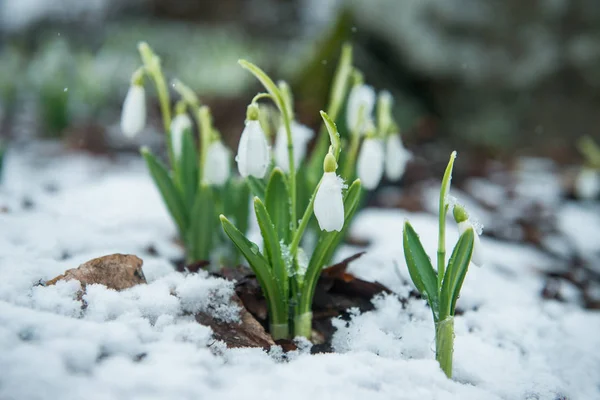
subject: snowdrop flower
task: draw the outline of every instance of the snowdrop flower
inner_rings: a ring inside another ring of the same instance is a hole
[[[326,231],[341,231],[344,223],[344,207],[342,193],[344,186],[343,180],[335,173],[337,165],[335,158],[331,153],[328,153],[324,162],[324,173],[319,187],[315,196],[314,207],[314,213],[319,225],[320,229]]]
[[[170,128],[171,134],[171,141],[174,154],[175,158],[179,160],[181,156],[183,147],[183,136],[185,131],[191,128],[192,124],[190,119],[188,115],[184,113],[180,113],[173,118]]]
[[[307,145],[314,135],[314,132],[309,128],[304,125],[297,123],[296,121],[292,121],[291,126],[292,142],[294,149],[294,164],[296,169],[306,156]],[[288,145],[287,134],[284,126],[282,125],[278,130],[274,152],[276,163],[285,173],[289,173],[289,168]]]
[[[376,95],[374,89],[370,86],[362,84],[353,86],[348,97],[347,111],[347,125],[350,131],[362,134],[366,132],[368,125],[368,121],[372,120],[372,114],[375,103]]]
[[[204,179],[208,184],[220,186],[224,185],[230,174],[230,152],[219,139],[210,144],[207,150],[205,166],[204,167]]]
[[[362,184],[365,189],[370,190],[375,189],[381,180],[384,170],[384,155],[385,151],[381,140],[373,137],[367,137],[363,143],[357,161],[357,174],[360,179]]]
[[[143,86],[139,84],[133,83],[130,87],[125,98],[122,109],[121,122],[121,130],[127,137],[132,138],[140,132],[144,128],[146,120],[146,114],[145,91]]]
[[[244,178],[250,176],[261,178],[265,177],[269,162],[269,148],[265,134],[258,119],[258,108],[255,104],[248,107],[248,116],[245,128],[242,133],[236,158],[240,175]]]
[[[471,260],[473,264],[480,267],[484,264],[484,259],[482,255],[480,240],[479,236],[480,236],[482,229],[481,225],[477,222],[470,219],[468,214],[462,206],[455,203],[453,211],[454,218],[458,225],[459,235],[461,235],[470,228],[474,230],[474,245]]]
[[[397,132],[388,136],[385,149],[386,153],[385,158],[385,171],[387,179],[391,181],[397,181],[401,179],[404,174],[407,162],[411,159],[411,153],[404,148],[400,135]]]
[[[583,167],[579,172],[576,178],[574,185],[574,190],[576,197],[585,200],[592,200],[598,197],[598,195],[600,192],[600,176],[596,170],[587,167]]]

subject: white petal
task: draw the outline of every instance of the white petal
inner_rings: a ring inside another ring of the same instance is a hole
[[[121,118],[121,130],[126,136],[131,138],[140,132],[141,132],[145,125],[146,119],[146,114],[145,91],[143,86],[137,85],[131,85],[128,91],[123,104]]]
[[[397,181],[401,179],[404,174],[407,162],[411,159],[411,153],[404,148],[399,134],[393,134],[388,137],[386,145],[385,166],[386,178],[391,181]]]
[[[230,151],[225,147],[221,141],[215,141],[209,145],[206,157],[206,163],[204,169],[204,179],[209,184],[221,186],[226,182],[230,174]]]
[[[341,231],[344,223],[344,209],[342,193],[343,183],[342,179],[333,172],[324,173],[319,189],[315,195],[314,212],[321,230],[328,231]]]
[[[585,200],[592,200],[598,197],[598,195],[600,192],[600,176],[596,170],[589,168],[582,168],[577,176],[575,181],[574,190],[576,197]]]
[[[467,229],[472,228],[474,232],[474,246],[471,261],[475,266],[481,267],[484,263],[484,258],[482,252],[479,235],[477,231],[470,221],[467,220],[459,223],[458,224],[459,235],[462,235]]]
[[[367,127],[367,121],[371,121],[376,98],[376,94],[372,86],[364,85],[355,85],[351,90],[348,98],[347,109],[347,126],[350,131],[356,131],[361,134],[364,133]],[[360,118],[360,113],[362,107],[362,118]],[[360,119],[363,122],[358,126]]]
[[[309,128],[304,125],[300,124],[295,121],[292,121],[291,126],[292,140],[294,148],[294,155],[295,167],[297,168],[304,159],[306,155],[307,146],[314,135],[314,132]],[[281,168],[284,172],[289,173],[289,161],[287,145],[287,134],[284,126],[283,125],[278,128],[274,152],[276,165]]]
[[[370,190],[375,189],[381,180],[384,169],[384,149],[382,141],[378,139],[366,138],[363,143],[357,161],[357,174],[361,181],[362,186],[366,189]]]
[[[186,129],[191,129],[191,120],[187,114],[179,114],[172,120],[170,129],[171,131],[171,140],[174,154],[176,159],[178,159],[181,157],[183,142],[183,135]]]
[[[242,177],[253,176],[259,178],[263,178],[266,172],[269,162],[269,147],[264,132],[261,127],[259,121],[256,120],[246,121],[246,126],[241,136],[236,159],[238,165],[238,169]]]

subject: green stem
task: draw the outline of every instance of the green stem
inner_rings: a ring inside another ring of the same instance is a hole
[[[287,111],[287,107],[285,104],[280,111],[282,115],[287,137],[287,145],[289,161],[290,196],[291,198],[291,231],[296,232],[297,225],[296,194],[297,190],[296,185],[296,174],[294,158],[294,152],[291,128],[291,122]],[[295,250],[291,253],[295,258]]]
[[[199,171],[199,181],[200,183],[204,182],[204,175],[208,146],[209,146],[212,134],[212,123],[211,119],[210,110],[207,106],[202,106],[198,109],[197,118],[199,128],[200,154],[199,164],[200,162]]]
[[[448,201],[447,197],[449,192],[451,182],[453,165],[456,157],[456,151],[452,152],[452,153],[443,177],[440,191],[439,206],[439,227],[438,240],[437,263],[437,277],[438,291],[441,292],[442,284],[445,272],[445,225],[448,208]]]
[[[294,336],[301,336],[310,339],[312,334],[312,312],[304,312],[300,314],[294,316]]]
[[[289,327],[288,323],[270,323],[269,331],[274,341],[275,340],[284,339],[288,339],[289,335]]]
[[[296,254],[298,248],[302,237],[304,232],[307,227],[311,217],[314,209],[314,205],[316,194],[320,186],[322,178],[321,178],[314,190],[314,191],[306,208],[299,225],[295,233],[292,241],[290,247],[290,251],[292,254]]]
[[[448,378],[452,378],[453,349],[454,335],[454,318],[450,316],[436,323],[436,358],[441,368]]]

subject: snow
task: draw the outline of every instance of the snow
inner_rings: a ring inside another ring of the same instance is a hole
[[[354,310],[349,322],[340,319],[333,321],[337,331],[332,342],[336,353],[310,355],[305,342],[300,350],[283,357],[277,347],[268,353],[260,349],[227,349],[212,337],[211,329],[196,322],[192,313],[202,311],[224,321],[235,322],[239,317],[238,306],[229,302],[234,284],[201,272],[198,274],[175,273],[172,263],[182,257],[182,251],[173,240],[176,231],[138,156],[117,157],[115,160],[66,153],[50,145],[12,150],[6,155],[5,178],[0,188],[0,206],[8,210],[0,214],[0,399],[570,399],[600,398],[600,314],[582,309],[577,303],[545,300],[540,295],[544,283],[540,274],[558,262],[548,254],[522,243],[501,242],[482,235],[481,244],[487,262],[483,268],[470,267],[457,307],[463,312],[455,318],[454,380],[448,380],[434,361],[433,323],[425,300],[409,298],[405,302],[392,294],[373,299],[375,310],[361,314]],[[429,256],[435,256],[438,218],[431,214],[369,208],[358,214],[351,234],[371,242],[367,253],[350,265],[351,272],[366,280],[382,282],[405,300],[412,286],[404,261],[400,232],[408,218],[419,234]],[[84,310],[78,297],[81,287],[75,280],[45,287],[38,284],[95,257],[116,252],[136,254],[144,260],[143,270],[148,282],[118,293],[101,285],[88,285],[82,300],[87,304]],[[560,233],[569,239],[584,258],[595,259],[600,250],[597,205],[568,202],[559,205],[557,218]],[[459,236],[455,224],[449,218],[446,241],[448,252]],[[337,255],[338,260],[355,252],[355,248],[345,247]],[[451,190],[468,207],[472,199]],[[551,183],[545,197],[556,190],[549,176],[543,182]],[[23,198],[29,198],[32,207],[23,207]],[[557,205],[556,197],[545,200]]]

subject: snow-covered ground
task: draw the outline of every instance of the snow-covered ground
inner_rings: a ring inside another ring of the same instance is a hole
[[[8,152],[0,194],[0,342],[0,399],[262,399],[588,399],[600,399],[600,313],[583,310],[578,304],[576,291],[562,283],[567,303],[541,299],[542,271],[556,266],[556,260],[532,247],[482,238],[487,265],[469,270],[458,306],[465,312],[455,319],[454,381],[446,379],[434,360],[433,325],[430,312],[422,300],[410,300],[405,308],[395,296],[377,297],[374,311],[354,316],[350,322],[335,321],[334,354],[310,355],[307,350],[296,351],[284,362],[278,350],[268,354],[259,349],[229,350],[211,338],[211,329],[195,322],[188,312],[209,311],[225,321],[237,318],[237,309],[226,302],[233,290],[232,283],[203,274],[185,275],[174,272],[170,261],[183,255],[173,241],[175,230],[138,156],[109,160],[64,153],[58,148],[46,147]],[[435,254],[437,221],[433,215],[376,209],[360,212],[351,232],[372,242],[367,254],[351,264],[350,271],[363,279],[377,280],[401,294],[407,294],[409,279],[402,252],[401,237],[403,221],[409,217],[430,255]],[[118,293],[97,285],[87,286],[85,311],[75,297],[80,285],[73,280],[46,287],[37,285],[91,258],[113,253],[128,253],[140,256],[148,283]],[[559,227],[582,252],[597,253],[600,249],[600,212],[596,206],[560,205]],[[458,238],[455,229],[449,224],[448,247]],[[350,247],[341,250],[339,257],[354,253]]]

